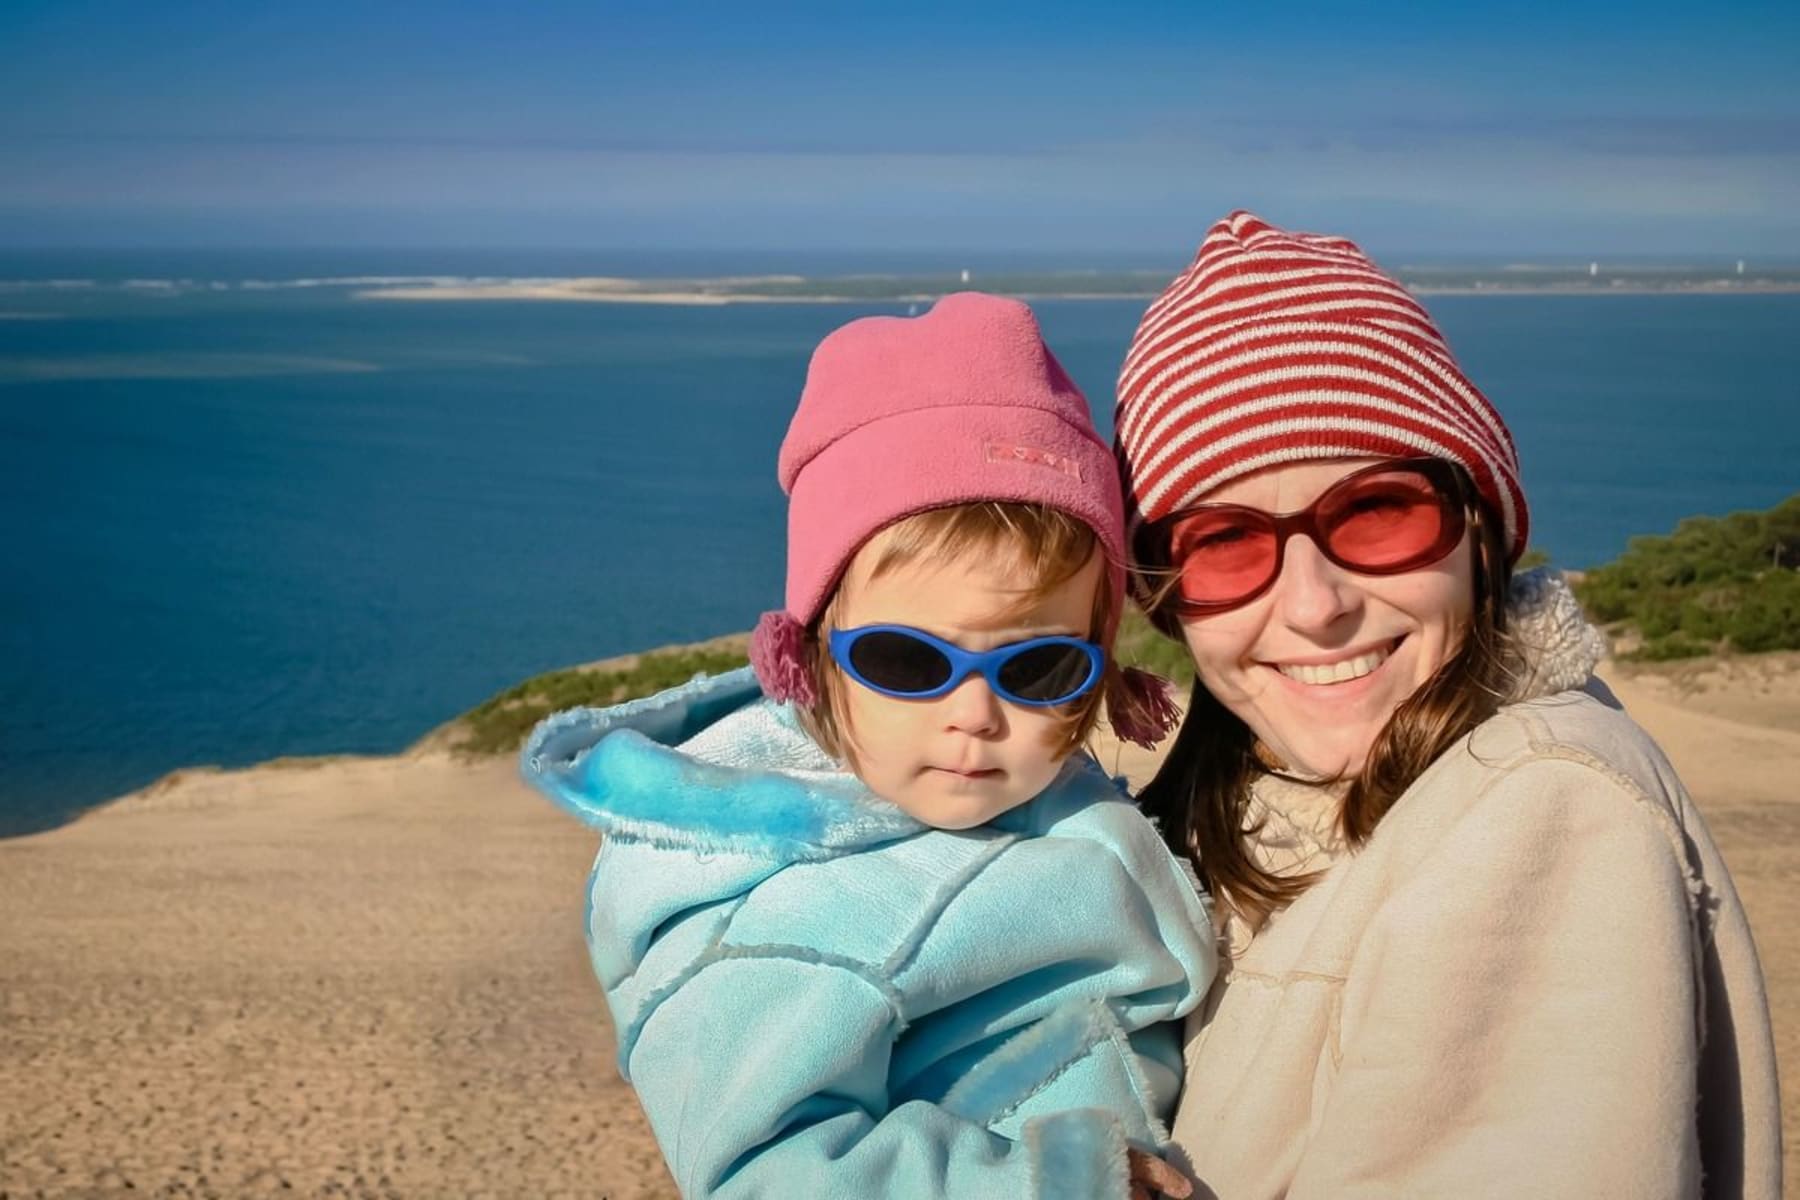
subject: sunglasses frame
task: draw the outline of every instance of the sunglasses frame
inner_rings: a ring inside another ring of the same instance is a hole
[[[1160,605],[1184,616],[1215,615],[1248,605],[1267,593],[1282,575],[1287,541],[1296,534],[1305,534],[1324,557],[1340,569],[1359,575],[1382,576],[1403,574],[1436,563],[1453,551],[1468,528],[1469,489],[1460,468],[1446,460],[1430,456],[1381,461],[1343,476],[1302,509],[1277,514],[1239,504],[1202,504],[1185,508],[1142,527],[1139,532],[1139,563],[1152,574],[1173,573],[1173,585]],[[1388,565],[1370,566],[1348,562],[1333,551],[1318,520],[1318,507],[1332,495],[1363,476],[1408,471],[1425,477],[1438,497],[1445,518],[1436,540],[1422,553]],[[1178,523],[1202,514],[1221,511],[1238,511],[1252,513],[1273,524],[1276,540],[1274,563],[1265,581],[1241,597],[1218,601],[1197,601],[1182,596],[1180,588],[1180,564],[1172,561],[1172,534]]]
[[[1105,665],[1105,653],[1096,643],[1075,637],[1055,635],[1028,639],[981,651],[968,651],[918,628],[894,624],[880,624],[830,631],[827,641],[832,658],[847,675],[862,686],[881,695],[904,700],[936,699],[954,690],[972,673],[980,673],[996,696],[1020,707],[1043,708],[1068,704],[1087,694],[1100,681]],[[909,692],[896,690],[867,679],[852,663],[852,650],[857,641],[876,632],[904,635],[925,644],[942,654],[950,664],[950,675],[944,683],[926,691]],[[1047,645],[1065,645],[1080,649],[1087,658],[1089,670],[1082,682],[1071,692],[1049,700],[1033,700],[1014,694],[1000,683],[999,673],[1005,664],[1019,655]]]

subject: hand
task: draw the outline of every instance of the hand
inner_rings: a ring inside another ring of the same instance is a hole
[[[1154,1196],[1162,1195],[1178,1200],[1188,1200],[1193,1190],[1191,1182],[1176,1168],[1160,1157],[1133,1148],[1128,1150],[1128,1157],[1131,1200],[1153,1200]]]

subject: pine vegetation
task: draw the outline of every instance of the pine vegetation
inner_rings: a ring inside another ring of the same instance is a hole
[[[1589,572],[1576,583],[1576,591],[1591,618],[1620,634],[1621,657],[1655,661],[1723,652],[1756,652],[1800,649],[1800,494],[1794,495],[1768,511],[1683,519],[1670,535],[1634,537],[1620,559]]]

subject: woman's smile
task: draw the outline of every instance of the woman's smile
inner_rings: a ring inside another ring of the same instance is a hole
[[[1288,679],[1309,686],[1333,686],[1368,677],[1382,667],[1405,638],[1389,640],[1359,651],[1303,659],[1299,658],[1264,663]]]

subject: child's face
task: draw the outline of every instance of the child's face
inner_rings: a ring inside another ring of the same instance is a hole
[[[948,830],[977,826],[1039,794],[1059,773],[1067,707],[1026,707],[1000,700],[979,673],[972,673],[950,692],[934,699],[908,700],[881,695],[842,676],[849,739],[857,775],[876,793],[924,824]],[[1023,565],[1009,554],[942,563],[917,561],[892,568],[875,580],[867,576],[879,554],[866,545],[851,563],[838,597],[837,626],[845,630],[878,623],[914,626],[974,652],[1050,634],[1087,638],[1104,563],[1097,551],[1080,571],[1027,610],[1017,609]]]

